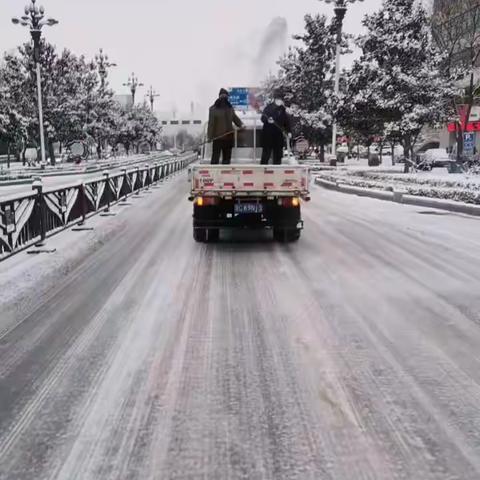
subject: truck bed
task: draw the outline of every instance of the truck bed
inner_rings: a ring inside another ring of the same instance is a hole
[[[309,167],[302,165],[200,165],[193,165],[190,172],[192,196],[205,195],[217,195],[225,197],[242,196],[294,196],[307,197],[309,193]]]

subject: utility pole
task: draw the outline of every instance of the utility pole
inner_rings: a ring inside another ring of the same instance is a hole
[[[357,1],[362,2],[365,0],[323,0],[324,2],[329,4],[333,3],[335,7],[334,10],[336,18],[336,26],[337,30],[336,43],[336,57],[335,78],[334,89],[336,97],[338,97],[340,89],[340,70],[342,35],[343,23],[347,10],[347,4],[356,2]],[[336,156],[337,130],[337,123],[335,119],[332,126],[332,155]]]
[[[154,91],[153,86],[150,86],[150,88],[146,95],[146,96],[149,100],[152,113],[154,110],[154,104],[155,98],[160,96],[159,94]]]
[[[37,94],[39,123],[41,152],[41,160],[43,165],[46,164],[45,141],[44,134],[43,113],[43,109],[41,87],[40,49],[41,33],[43,26],[54,26],[60,22],[52,18],[44,19],[45,15],[45,10],[43,6],[38,7],[35,0],[31,0],[30,4],[24,8],[25,15],[20,18],[13,18],[12,23],[24,26],[29,27],[34,46],[34,50],[33,54],[36,70]]]
[[[135,104],[135,98],[136,92],[138,87],[144,86],[144,84],[140,82],[139,81],[138,76],[137,78],[133,72],[130,78],[129,76],[128,82],[123,84],[123,86],[131,87],[130,88],[132,99],[132,109]]]
[[[108,55],[104,54],[102,48],[100,48],[99,53],[95,55],[95,59],[97,63],[98,71],[101,81],[101,85],[102,91],[105,87],[106,81],[108,74],[108,68],[118,66],[114,63],[109,61]]]

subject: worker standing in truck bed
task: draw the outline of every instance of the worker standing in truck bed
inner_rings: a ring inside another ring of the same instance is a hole
[[[280,92],[276,91],[274,94],[274,102],[269,104],[264,110],[261,119],[263,123],[263,130],[262,134],[263,150],[261,164],[268,164],[273,152],[273,163],[278,165],[282,163],[285,136],[289,142],[291,135],[291,123],[290,118],[287,112]]]
[[[244,128],[242,122],[235,112],[229,100],[229,95],[228,91],[222,88],[219,93],[219,97],[209,111],[208,136],[208,140],[213,142],[211,164],[218,164],[220,159],[220,155],[222,155],[222,164],[231,164],[232,151],[234,144],[234,124],[239,128]]]

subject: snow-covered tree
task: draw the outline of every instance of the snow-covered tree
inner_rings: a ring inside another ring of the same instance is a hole
[[[135,145],[145,141],[151,145],[155,143],[161,130],[158,121],[147,107],[138,107],[124,112],[114,100],[113,95],[107,84],[103,85],[96,64],[65,50],[59,54],[52,45],[42,41],[40,64],[42,75],[42,95],[44,107],[44,126],[47,149],[52,163],[55,162],[53,145],[56,141],[65,146],[74,141],[83,140],[100,150],[105,146],[106,142],[112,143],[119,142]],[[35,65],[33,61],[32,47],[29,43],[19,47],[17,54],[5,56],[5,60],[0,67],[0,137],[10,145],[21,145],[23,149],[29,143],[38,146],[38,116]]]
[[[384,0],[382,7],[378,12],[366,16],[363,23],[367,30],[366,34],[358,39],[357,43],[362,52],[360,59],[355,62],[347,77],[345,91],[340,107],[339,117],[346,128],[365,128],[375,134],[382,132],[386,133],[392,138],[398,138],[403,146],[407,159],[411,157],[416,140],[424,126],[438,124],[446,119],[449,111],[448,106],[455,91],[451,80],[442,67],[443,57],[433,40],[427,15],[422,5],[413,0]],[[409,161],[404,164],[408,170]]]
[[[15,153],[17,157],[20,157],[20,151],[22,147],[22,138],[26,136],[26,127],[27,123],[21,114],[19,110],[15,108],[15,102],[6,86],[6,82],[4,80],[4,71],[0,70],[0,138],[7,144],[7,164],[10,165],[10,157],[11,153]]]
[[[160,137],[162,128],[157,118],[146,105],[139,105],[127,110],[118,109],[115,129],[115,133],[113,136],[114,143],[119,143],[123,144],[128,154],[132,146],[138,150],[140,144],[147,142],[152,148]]]
[[[65,142],[81,138],[82,131],[80,121],[81,101],[79,93],[84,80],[81,72],[79,59],[66,49],[60,57],[52,45],[42,42],[40,61],[40,66],[42,74],[42,98],[44,106],[44,128],[47,147],[52,162],[54,164],[53,143],[57,141]],[[6,55],[4,64],[0,70],[0,74],[4,79],[4,86],[7,98],[11,99],[8,109],[10,129],[18,132],[20,128],[14,118],[21,118],[23,122],[23,130],[19,132],[24,136],[24,144],[33,142],[37,147],[38,129],[37,93],[35,68],[31,44],[26,44],[19,47],[17,55]]]
[[[28,100],[29,91],[34,80],[27,77],[27,70],[24,64],[19,57],[11,55],[6,55],[0,69],[0,137],[7,143],[8,151],[12,151],[19,160],[27,145],[27,139],[36,126],[38,131],[38,122],[35,117],[36,111],[36,95],[32,101]]]
[[[322,156],[325,147],[331,136],[334,106],[332,76],[334,65],[336,41],[336,32],[334,24],[328,24],[326,16],[316,16],[306,15],[305,20],[305,33],[293,37],[303,44],[290,50],[279,62],[280,69],[278,75],[267,79],[264,86],[267,97],[271,97],[274,90],[281,91],[285,99],[289,112],[295,119],[296,129],[304,135],[310,142],[321,146]]]
[[[113,91],[109,89],[107,84],[102,85],[97,65],[81,56],[77,56],[68,50],[58,53],[55,47],[43,41],[41,50],[40,65],[42,76],[42,95],[44,107],[44,126],[46,145],[51,162],[55,162],[53,143],[58,142],[62,145],[67,145],[72,142],[82,140],[101,150],[107,142],[114,143],[121,137],[123,143],[138,145],[141,140],[153,145],[156,141],[161,129],[157,120],[147,107],[137,107],[130,111],[123,111],[113,98]],[[17,54],[7,55],[0,68],[0,137],[10,145],[18,145],[17,150],[29,144],[39,145],[37,140],[39,135],[35,66],[30,43],[19,47]]]

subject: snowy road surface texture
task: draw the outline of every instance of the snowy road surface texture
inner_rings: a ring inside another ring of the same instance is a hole
[[[20,302],[1,320],[0,359],[0,480],[46,479],[85,480],[153,479],[476,480],[480,479],[480,220],[344,195],[314,187],[311,203],[304,208],[306,230],[298,244],[280,245],[247,233],[212,245],[194,244],[191,233],[191,204],[186,201],[187,181],[183,173],[112,218],[96,219],[106,224],[117,221],[118,229],[74,267],[65,268],[64,278],[47,292],[44,285],[30,292],[30,301]],[[21,254],[0,264],[1,272],[10,264],[16,273],[20,262],[53,262],[61,250],[49,258]]]

